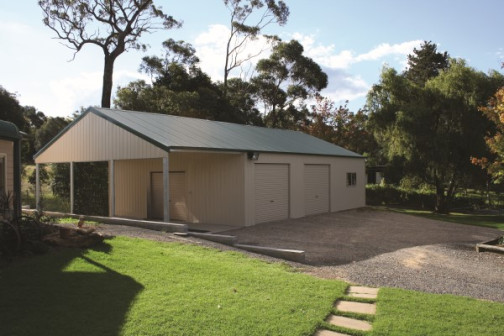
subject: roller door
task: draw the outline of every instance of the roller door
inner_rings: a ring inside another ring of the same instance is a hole
[[[286,164],[255,164],[255,223],[259,223],[287,219],[289,216],[289,166]]]
[[[330,205],[330,192],[329,165],[305,165],[304,174],[305,215],[309,215],[329,212],[330,210],[329,203]]]

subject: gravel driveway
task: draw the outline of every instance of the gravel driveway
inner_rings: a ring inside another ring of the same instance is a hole
[[[240,243],[305,250],[307,263],[313,265],[305,268],[306,272],[323,278],[336,278],[363,285],[382,287],[397,287],[435,293],[448,293],[504,302],[504,255],[489,252],[479,253],[475,252],[475,243],[492,239],[504,233],[495,229],[443,222],[403,214],[366,208],[292,220],[261,224],[254,226],[224,232],[237,236]]]
[[[504,302],[504,255],[489,252],[477,253],[474,247],[475,243],[491,239],[503,234],[500,230],[436,221],[414,216],[365,208],[361,209],[263,224],[223,232],[227,234],[236,235],[239,243],[306,250],[307,265],[288,263],[308,273],[320,277],[334,279],[342,279],[352,283],[380,287],[396,287],[434,293],[447,293]],[[165,233],[117,225],[101,225],[99,231],[114,235],[123,235],[170,242],[175,241],[208,246],[226,250],[238,250],[234,248],[194,238],[184,238]],[[278,261],[278,259],[242,251],[248,255],[270,261]]]

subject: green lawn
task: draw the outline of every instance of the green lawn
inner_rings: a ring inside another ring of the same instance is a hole
[[[472,335],[487,336],[503,335],[504,321],[504,304],[476,300],[450,295],[437,295],[397,289],[384,288],[380,290],[376,317],[373,323],[374,330],[372,335],[389,336],[419,336],[424,335],[435,336],[462,335],[467,336]]]
[[[311,335],[331,310],[334,300],[342,295],[346,285],[342,282],[323,280],[291,271],[283,264],[268,264],[242,255],[194,246],[173,243],[169,244],[129,238],[117,238],[108,241],[108,250],[64,250],[14,264],[3,270],[0,276],[0,323],[2,335],[227,335]]]
[[[175,243],[164,243],[120,237],[108,241],[102,248],[93,250],[63,249],[41,256],[20,260],[0,269],[0,323],[2,335],[225,335],[312,335],[331,311],[335,300],[344,296],[345,282],[319,279],[297,272],[283,264],[269,264],[237,253]],[[378,311],[373,323],[374,331],[365,335],[501,335],[504,322],[504,305],[447,295],[435,295],[395,289],[382,289],[379,294]]]
[[[482,215],[461,213],[453,212],[449,214],[436,214],[431,211],[425,210],[421,210],[402,208],[386,208],[390,210],[397,212],[419,216],[431,219],[450,222],[471,225],[489,227],[504,230],[504,215]]]

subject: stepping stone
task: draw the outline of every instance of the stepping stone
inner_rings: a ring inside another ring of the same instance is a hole
[[[338,300],[335,305],[334,307],[339,310],[343,312],[348,312],[366,314],[375,314],[376,312],[376,304],[364,303],[348,301],[340,301]]]
[[[312,336],[349,336],[351,335],[341,333],[328,330],[319,330]]]
[[[330,315],[326,321],[327,322],[333,325],[350,329],[358,330],[363,331],[369,331],[372,329],[372,325],[369,322],[355,319],[341,316],[331,315]]]
[[[347,292],[349,296],[358,298],[375,299],[377,298],[378,291],[379,289],[378,288],[374,288],[359,286],[350,286]]]

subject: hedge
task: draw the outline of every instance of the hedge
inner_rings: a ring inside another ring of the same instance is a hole
[[[436,198],[435,192],[429,191],[421,191],[410,189],[405,189],[388,185],[366,185],[366,201],[367,205],[385,205],[402,206],[425,209],[434,209]],[[452,209],[475,209],[485,207],[485,199],[478,196],[466,196],[458,195],[450,202],[449,207]]]

